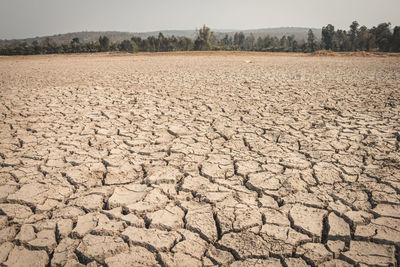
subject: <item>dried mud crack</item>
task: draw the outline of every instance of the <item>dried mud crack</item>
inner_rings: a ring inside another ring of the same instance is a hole
[[[399,266],[400,236],[400,58],[297,57],[244,55],[239,56],[187,55],[153,56],[114,56],[102,54],[87,56],[0,57],[0,265],[11,266],[329,266]]]

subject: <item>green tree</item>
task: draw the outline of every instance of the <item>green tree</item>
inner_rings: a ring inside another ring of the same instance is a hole
[[[316,48],[315,36],[312,30],[310,28],[308,32],[307,43],[307,50],[310,52],[315,52]]]
[[[264,47],[264,39],[262,37],[258,37],[256,41],[256,49],[257,51],[261,51]]]
[[[243,44],[244,49],[249,51],[254,50],[254,46],[255,40],[254,36],[252,33],[246,37]]]
[[[293,40],[293,41],[291,45],[291,51],[293,52],[297,52],[298,50],[298,44],[297,40]]]
[[[322,28],[322,40],[324,47],[324,49],[329,50],[333,50],[334,45],[333,44],[335,32],[335,29],[333,25],[329,24],[327,26]]]
[[[59,50],[56,43],[55,44],[54,40],[48,37],[47,37],[41,42],[42,50],[45,54],[48,54],[57,53]]]
[[[159,48],[158,52],[159,51],[165,52],[168,51],[169,43],[168,38],[167,38],[160,32],[158,36]]]
[[[90,41],[85,43],[85,50],[88,52],[99,52],[101,51],[100,44],[101,43],[97,42]]]
[[[184,51],[189,51],[193,49],[193,43],[192,39],[186,37],[182,37],[181,39],[180,37],[178,44],[179,50]]]
[[[283,51],[287,51],[285,52],[289,51],[289,42],[285,34],[280,40],[280,48],[281,46],[280,50]]]
[[[273,46],[273,38],[269,37],[271,36],[266,36],[264,39],[264,44],[263,46],[265,49],[270,47]]]
[[[42,52],[42,47],[40,46],[38,41],[36,40],[32,42],[32,43],[34,54],[41,54]]]
[[[369,41],[370,35],[367,27],[365,26],[361,26],[359,30],[358,39],[357,45],[358,43],[358,49],[361,51],[368,51],[369,49]]]
[[[168,39],[168,51],[176,51],[178,46],[178,39],[173,35],[169,38]]]
[[[351,47],[350,39],[349,38],[346,31],[338,29],[336,32],[335,37],[334,43],[335,51],[350,51]]]
[[[159,51],[158,43],[158,39],[153,36],[149,36],[147,39],[148,43],[148,50],[146,51],[150,51],[155,52]]]
[[[134,49],[136,51],[146,51],[145,47],[145,43],[142,39],[141,37],[137,37],[135,36],[131,38],[131,42],[133,43]],[[135,48],[136,46],[136,50]]]
[[[295,36],[293,35],[289,35],[291,36],[287,36],[287,41],[288,51],[294,52],[293,51],[293,43],[295,40]]]
[[[110,47],[110,41],[108,37],[106,36],[101,36],[99,37],[100,51],[103,52],[109,51]]]
[[[75,39],[74,37],[70,43],[71,48],[71,52],[75,53],[79,53],[81,49],[80,42],[79,38],[75,37]]]
[[[223,39],[222,37],[221,44],[221,45],[227,47],[231,45],[229,35],[227,34],[226,33]]]
[[[351,51],[355,51],[358,45],[357,42],[358,41],[357,39],[359,31],[358,29],[359,25],[360,24],[356,21],[353,21],[351,25],[350,26],[350,35]]]
[[[389,51],[391,46],[392,34],[390,30],[390,23],[382,23],[377,26],[378,27],[374,27],[371,29],[371,33],[375,35],[376,44],[379,50],[385,52]]]
[[[204,26],[200,29],[199,30],[197,34],[197,37],[194,43],[194,50],[210,50],[211,48],[211,44],[213,37],[214,39],[213,33],[206,25],[202,25]]]
[[[233,43],[235,47],[235,48],[239,50],[243,48],[244,40],[245,40],[245,36],[243,32],[239,32],[234,34]]]
[[[400,26],[395,26],[393,30],[392,43],[391,47],[392,51],[396,52],[400,52]]]
[[[123,40],[120,44],[120,51],[129,52],[134,52],[134,48],[132,42],[128,40]]]

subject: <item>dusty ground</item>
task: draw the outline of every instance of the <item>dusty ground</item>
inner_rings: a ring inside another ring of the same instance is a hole
[[[0,58],[0,215],[0,262],[12,266],[76,266],[82,264],[116,266],[162,265],[169,266],[225,265],[240,266],[347,266],[351,264],[386,266],[398,266],[400,243],[400,58],[371,58],[274,56],[193,54],[166,56],[145,55],[131,56],[48,56]]]

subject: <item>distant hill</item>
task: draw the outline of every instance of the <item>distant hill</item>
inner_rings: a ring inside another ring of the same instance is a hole
[[[0,44],[16,41],[31,43],[35,41],[41,42],[43,40],[48,37],[59,43],[66,43],[77,37],[83,42],[93,41],[97,41],[100,36],[107,36],[112,41],[120,41],[130,39],[134,36],[138,36],[146,39],[149,36],[158,36],[159,32],[161,32],[166,36],[172,36],[194,38],[196,35],[196,30],[162,30],[160,31],[144,32],[134,33],[130,32],[108,31],[86,31],[69,33],[23,39],[11,40],[0,40]],[[271,36],[275,36],[279,38],[285,35],[287,36],[294,35],[296,39],[306,39],[309,28],[299,27],[282,27],[278,28],[253,29],[243,30],[212,30],[216,36],[220,37],[226,34],[232,35],[236,32],[242,32],[246,35],[253,33],[256,38],[260,36],[263,37],[267,35]],[[312,29],[317,39],[321,39],[321,29],[313,28]]]

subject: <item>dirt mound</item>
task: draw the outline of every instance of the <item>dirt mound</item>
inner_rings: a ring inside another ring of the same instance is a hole
[[[314,56],[340,56],[335,52],[327,50],[320,50],[318,51],[317,51],[311,54]]]
[[[344,54],[347,54],[348,56],[365,57],[370,57],[383,56],[385,55],[381,53],[381,54],[369,52],[363,51],[358,51],[356,52],[349,52]]]

